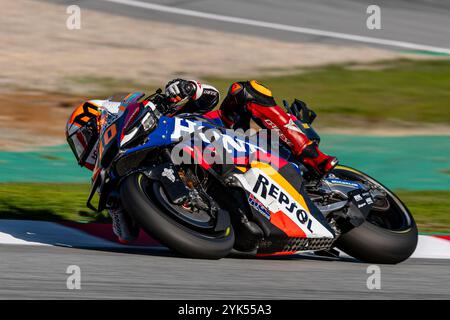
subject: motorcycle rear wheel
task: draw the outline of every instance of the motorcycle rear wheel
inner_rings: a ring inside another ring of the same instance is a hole
[[[122,202],[124,207],[147,233],[174,251],[191,258],[212,259],[219,259],[228,255],[232,250],[234,243],[234,232],[231,225],[223,232],[214,232],[212,229],[191,227],[182,220],[177,218],[170,209],[174,205],[168,201],[163,189],[158,181],[149,179],[143,173],[135,173],[126,178],[121,185],[120,192]]]
[[[418,230],[415,221],[408,209],[403,203],[394,193],[377,181],[366,174],[349,167],[339,166],[332,173],[340,178],[355,181],[367,181],[379,187],[387,193],[387,199],[390,205],[388,211],[378,212],[370,212],[365,222],[361,225],[340,236],[336,242],[336,246],[344,252],[361,261],[370,263],[395,264],[402,262],[411,256],[416,248],[418,240]]]

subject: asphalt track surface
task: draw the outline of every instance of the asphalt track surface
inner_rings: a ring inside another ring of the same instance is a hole
[[[238,18],[256,20],[262,22],[279,24],[297,27],[309,28],[352,35],[385,39],[450,49],[450,23],[448,18],[450,14],[450,1],[446,0],[298,0],[248,0],[244,1],[232,0],[135,0],[137,2],[163,5],[172,8]],[[123,3],[113,3],[117,0],[81,0],[46,0],[51,2],[63,4],[78,4],[82,9],[87,8],[142,19],[189,25],[210,29],[253,35],[287,41],[300,41],[330,43],[338,43],[350,45],[359,44],[358,42],[311,34],[305,34],[257,26],[242,25],[242,24],[161,11],[138,7],[132,5],[133,0],[118,0]],[[366,11],[369,4],[377,4],[381,10],[381,30],[367,30],[366,23],[368,15]],[[386,46],[394,49],[396,46]]]
[[[369,265],[350,260],[299,258],[272,258],[258,259],[228,258],[215,261],[186,259],[174,255],[164,249],[128,252],[78,249],[58,247],[1,245],[0,250],[0,299],[90,299],[94,298],[111,299],[369,299],[450,299],[450,260],[411,259],[399,265],[381,265],[381,290],[368,290],[366,283],[368,276],[367,269]],[[66,286],[67,277],[66,270],[69,265],[78,265],[81,270],[81,290],[68,290]]]

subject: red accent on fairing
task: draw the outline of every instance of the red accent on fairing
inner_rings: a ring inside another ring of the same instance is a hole
[[[253,159],[263,162],[267,163],[271,163],[276,169],[279,169],[290,163],[284,159],[272,154],[268,152],[264,152],[257,150],[253,155]],[[221,110],[214,110],[216,111],[211,111],[204,114],[203,117],[207,119],[220,119],[226,122],[226,119],[222,115]],[[249,165],[249,157],[233,157],[233,163],[239,165]],[[200,155],[199,159],[202,159],[201,165],[205,168],[211,166],[206,163],[201,156],[201,150],[197,150],[196,153]],[[192,150],[187,146],[184,150],[192,155]]]
[[[120,137],[120,140],[121,142],[124,136],[124,133],[127,128],[136,118],[139,113],[141,105],[140,103],[135,103],[127,106],[127,108],[126,108],[128,111],[124,124]]]
[[[197,147],[191,147],[187,146],[182,148],[183,151],[186,152],[194,159],[195,163],[197,163],[206,170],[209,170],[211,167],[211,165],[206,162],[203,158],[202,150]]]
[[[269,163],[277,170],[282,168],[289,163],[288,161],[275,155],[257,150],[252,155],[252,159],[260,162]],[[209,170],[212,164],[209,164],[203,157],[203,152],[204,150],[197,146],[191,147],[192,146],[183,147],[183,151],[187,153],[194,159],[196,163],[200,164],[204,169]],[[250,166],[248,155],[244,157],[233,157],[233,164],[238,165]]]
[[[253,156],[252,160],[256,160],[260,162],[269,163],[276,169],[278,170],[282,168],[289,163],[289,162],[284,159],[272,154],[264,152],[258,151],[256,151]],[[249,157],[235,157],[234,159],[233,157],[234,164],[241,165],[250,165],[249,162]]]
[[[285,214],[281,211],[274,213],[271,214],[270,221],[273,224],[277,227],[284,232],[285,232],[288,237],[295,237],[306,238],[306,235],[304,231],[293,221]]]
[[[204,114],[202,115],[207,119],[213,119],[211,120],[217,119],[221,119],[223,123],[224,123],[226,127],[230,128],[233,126],[233,122],[226,118],[223,114],[222,110],[214,110],[216,111],[211,111]]]
[[[292,145],[291,149],[294,155],[300,155],[305,147],[311,142],[306,136],[306,135],[299,131],[291,130],[285,126],[292,120],[290,117],[281,107],[277,106],[269,107],[260,105],[250,101],[247,105],[247,109],[251,112],[253,116],[262,120],[268,119],[272,121],[277,127],[280,131],[289,141]]]
[[[222,114],[221,110],[213,110],[215,111],[210,111],[204,114],[203,115],[204,118],[209,119],[222,119]]]

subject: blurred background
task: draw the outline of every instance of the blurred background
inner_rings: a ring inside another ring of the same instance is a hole
[[[232,81],[256,78],[271,88],[278,102],[300,98],[319,114],[314,126],[322,137],[322,150],[338,157],[342,163],[362,170],[396,191],[413,212],[422,233],[450,233],[450,58],[450,5],[449,1],[413,0],[375,1],[381,10],[381,30],[368,30],[368,1],[247,0],[171,1],[90,0],[86,1],[0,0],[2,7],[0,20],[0,218],[89,221],[107,221],[106,214],[92,215],[85,206],[91,173],[78,167],[65,141],[64,128],[68,116],[76,105],[87,99],[105,98],[117,92],[140,91],[150,93],[175,77],[201,80],[216,86],[224,95]],[[72,5],[80,7],[80,28],[67,28],[73,12],[67,8]],[[394,39],[394,43],[369,39]]]

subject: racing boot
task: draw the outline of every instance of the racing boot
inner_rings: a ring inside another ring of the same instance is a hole
[[[112,220],[112,225],[114,234],[118,237],[118,241],[123,244],[129,244],[137,238],[139,234],[139,228],[128,213],[120,205],[116,205],[108,210]]]
[[[299,157],[300,161],[308,168],[313,170],[318,176],[323,176],[333,169],[338,163],[338,159],[335,157],[327,155],[320,151],[317,144],[311,141],[302,151]]]

